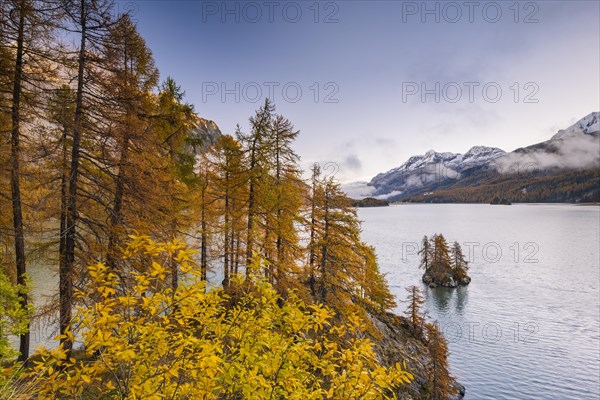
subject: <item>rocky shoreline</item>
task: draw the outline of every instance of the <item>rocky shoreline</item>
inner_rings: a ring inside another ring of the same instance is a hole
[[[468,285],[471,281],[470,277],[466,276],[459,278],[454,277],[451,273],[448,272],[435,276],[429,272],[423,273],[422,282],[431,288],[440,287],[455,288],[459,286],[464,286]]]
[[[374,343],[377,356],[384,365],[392,365],[405,362],[407,370],[414,376],[413,382],[401,388],[397,394],[400,400],[429,400],[431,396],[430,378],[432,362],[426,342],[423,338],[416,337],[413,333],[410,322],[405,318],[388,312],[383,314],[369,314],[370,319],[378,334],[370,338]],[[459,400],[464,398],[466,388],[452,377],[452,386],[456,391],[449,400]]]

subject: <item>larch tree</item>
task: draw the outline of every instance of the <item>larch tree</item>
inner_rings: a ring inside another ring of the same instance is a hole
[[[465,258],[463,254],[462,249],[459,243],[455,241],[452,246],[451,251],[452,267],[454,274],[458,280],[462,280],[468,277],[467,273],[468,269],[468,262]]]
[[[421,247],[418,253],[421,257],[420,259],[420,263],[419,267],[425,270],[425,272],[428,272],[433,258],[433,248],[427,236],[424,236],[421,243]]]
[[[5,210],[11,210],[12,204],[12,198],[6,193],[10,193],[10,186],[11,164],[10,160],[11,148],[11,100],[14,63],[12,61],[11,48],[9,45],[8,21],[10,16],[9,2],[2,2],[0,5],[0,168],[0,209]],[[12,235],[13,228],[11,212],[2,212],[0,215],[0,244],[5,248],[14,247],[14,242]],[[11,265],[12,261],[8,259],[13,254],[5,254],[8,252],[3,252],[1,262],[6,266]]]
[[[390,291],[386,281],[385,276],[380,270],[378,265],[375,248],[362,242],[359,247],[364,263],[363,267],[362,280],[360,283],[361,290],[362,290],[360,303],[366,308],[375,313],[389,310],[396,306],[393,294]]]
[[[99,53],[103,39],[106,35],[109,28],[114,24],[112,0],[71,0],[64,2],[64,12],[67,18],[66,31],[79,35],[79,45],[74,59],[69,60],[73,65],[76,72],[74,79],[76,83],[75,96],[75,107],[71,132],[71,140],[69,176],[65,231],[59,234],[65,236],[64,254],[60,256],[61,262],[59,270],[59,293],[60,297],[59,306],[59,325],[61,337],[61,343],[69,350],[72,346],[72,341],[66,335],[67,330],[71,323],[74,299],[73,294],[73,287],[74,269],[76,258],[76,245],[79,237],[78,232],[79,215],[78,210],[78,197],[80,193],[80,182],[82,151],[82,138],[87,133],[91,133],[89,112],[93,110],[89,98],[94,91],[92,67],[93,55]]]
[[[156,130],[160,152],[164,153],[162,160],[163,167],[161,167],[164,177],[160,179],[163,192],[162,199],[164,204],[158,210],[164,219],[170,220],[170,225],[165,226],[165,239],[176,237],[183,231],[189,230],[193,224],[189,221],[196,221],[194,214],[198,209],[202,212],[203,203],[197,204],[197,196],[201,197],[206,185],[204,173],[197,171],[200,154],[205,144],[191,134],[198,123],[198,119],[193,106],[185,101],[185,93],[172,77],[168,77],[160,86],[158,94],[158,110],[153,122],[153,129]],[[172,288],[178,286],[178,272],[176,268],[176,263],[172,263]],[[202,265],[206,266],[206,258]]]
[[[266,98],[264,106],[260,108],[250,120],[251,130],[249,134],[244,134],[238,130],[238,139],[243,145],[245,156],[245,168],[247,176],[248,195],[247,204],[246,260],[246,266],[252,265],[253,253],[256,250],[254,246],[257,239],[258,218],[262,211],[260,208],[260,198],[263,194],[265,187],[264,181],[267,176],[268,168],[265,153],[265,148],[266,140],[272,125],[272,118],[274,111],[274,105]]]
[[[266,140],[267,151],[265,155],[271,168],[271,179],[272,184],[267,186],[270,200],[265,212],[265,223],[263,228],[274,241],[271,246],[273,253],[266,256],[271,263],[271,268],[269,273],[271,282],[281,291],[286,291],[291,283],[290,274],[298,275],[295,267],[299,252],[298,240],[299,240],[295,223],[299,220],[301,203],[302,184],[299,157],[291,147],[299,132],[294,129],[290,121],[281,115],[274,115]],[[265,247],[270,243],[263,243]]]
[[[17,281],[18,286],[24,284],[26,279],[25,242],[24,238],[23,217],[21,199],[20,181],[21,177],[20,172],[21,154],[20,147],[21,125],[21,106],[23,71],[24,33],[28,5],[25,0],[20,0],[18,8],[17,39],[17,46],[15,58],[14,75],[11,105],[11,172],[10,177],[12,205],[12,214],[14,234],[14,245]],[[29,357],[29,332],[27,328],[20,336],[19,359],[24,362]],[[27,294],[19,294],[21,308],[26,308],[28,301]]]
[[[424,300],[422,294],[420,290],[417,286],[413,285],[406,288],[406,290],[408,293],[408,305],[405,311],[405,315],[408,317],[411,324],[411,328],[414,335],[418,337],[422,337],[423,333],[423,325],[425,319],[423,313],[423,308]]]
[[[207,168],[203,168],[200,172],[200,248],[200,261],[201,277],[205,282],[207,278],[207,273],[209,268],[208,261],[209,235],[209,222],[208,224],[209,213],[208,209],[211,202],[209,193],[210,193],[211,178]]]
[[[107,262],[110,267],[117,268],[117,248],[126,234],[124,209],[127,195],[132,191],[133,182],[141,175],[134,159],[136,149],[144,150],[149,132],[149,120],[151,97],[151,90],[157,86],[158,72],[154,65],[151,53],[128,15],[123,15],[116,24],[110,27],[109,32],[104,38],[103,59],[105,72],[101,87],[111,123],[110,133],[115,144],[115,170],[113,174],[114,186],[112,194],[108,232]]]
[[[210,165],[215,197],[219,200],[218,210],[222,223],[220,231],[223,241],[223,248],[221,256],[223,260],[223,285],[227,286],[231,277],[236,274],[236,240],[239,236],[243,209],[240,205],[244,202],[244,183],[242,171],[243,154],[241,145],[236,139],[229,135],[224,135],[218,138],[208,157]]]
[[[449,371],[448,356],[449,355],[447,343],[438,325],[434,323],[426,323],[427,337],[427,344],[431,360],[431,372],[429,377],[430,381],[430,393],[434,400],[447,400],[450,396],[455,394],[455,390],[452,385],[452,377]]]
[[[319,226],[317,225],[319,220],[317,213],[321,206],[320,202],[323,198],[321,191],[322,191],[322,186],[320,183],[320,167],[318,163],[314,163],[311,167],[311,188],[309,198],[308,200],[310,204],[310,212],[307,220],[309,233],[308,252],[308,274],[307,281],[311,291],[312,296],[316,299],[316,275],[317,253],[317,242]]]
[[[53,69],[49,64],[48,44],[53,34],[55,27],[56,10],[54,5],[48,2],[29,0],[4,1],[1,6],[2,29],[0,33],[0,51],[4,59],[0,71],[6,75],[2,78],[3,86],[10,86],[8,98],[10,117],[10,183],[12,218],[12,232],[17,285],[24,285],[26,280],[26,258],[23,197],[21,181],[24,169],[23,139],[27,136],[26,123],[35,120],[40,111],[40,99],[47,88],[47,81],[52,78]],[[29,333],[27,329],[20,336],[19,359],[24,362],[29,356]],[[27,292],[20,294],[21,307],[27,308],[28,304]],[[4,107],[2,112],[9,111]]]
[[[353,299],[360,297],[360,282],[364,282],[365,259],[361,253],[360,230],[360,224],[356,214],[356,209],[352,207],[351,201],[341,189],[339,184],[331,176],[322,181],[322,207],[317,213],[319,230],[317,232],[318,264],[318,273],[316,278],[317,296],[318,301],[329,304],[335,309],[346,311],[349,307],[353,308]]]
[[[444,272],[450,270],[451,266],[450,252],[448,244],[445,238],[442,234],[436,234],[429,240],[433,243],[432,248],[432,253],[433,255],[431,267],[438,271],[442,271]]]

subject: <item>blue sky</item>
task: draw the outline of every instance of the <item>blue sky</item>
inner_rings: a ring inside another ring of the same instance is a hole
[[[279,112],[287,116],[302,133],[295,145],[304,165],[314,162],[336,162],[340,167],[338,174],[341,181],[364,180],[401,164],[410,156],[430,150],[464,152],[474,145],[497,146],[507,151],[550,138],[553,133],[600,107],[600,1],[447,2],[395,1],[243,1],[155,1],[119,2],[119,8],[133,10],[140,30],[152,50],[163,79],[170,74],[183,88],[201,116],[215,121],[224,133],[231,133],[238,122],[246,130],[248,118],[269,93],[274,98]]]

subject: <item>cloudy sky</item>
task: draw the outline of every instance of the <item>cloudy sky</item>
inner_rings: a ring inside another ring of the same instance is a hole
[[[290,118],[301,134],[296,146],[304,165],[314,162],[336,162],[339,166],[338,178],[343,181],[364,180],[403,163],[408,157],[430,150],[464,152],[474,145],[496,146],[508,151],[543,140],[589,113],[600,110],[600,1],[447,2],[377,1],[185,1],[154,1],[120,2],[121,11],[131,9],[164,77],[171,75],[186,91],[187,97],[201,116],[216,121],[224,133],[232,133],[237,123],[247,130],[248,118],[267,96],[274,98],[278,111]]]

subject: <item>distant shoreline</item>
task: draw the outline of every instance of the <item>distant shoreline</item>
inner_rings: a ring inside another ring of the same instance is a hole
[[[490,205],[489,203],[479,202],[390,202],[388,206],[395,206],[418,205],[446,205],[450,204],[465,205]],[[600,202],[581,203],[567,202],[537,202],[533,203],[525,202],[515,202],[511,205],[566,205],[589,206],[600,206]]]

